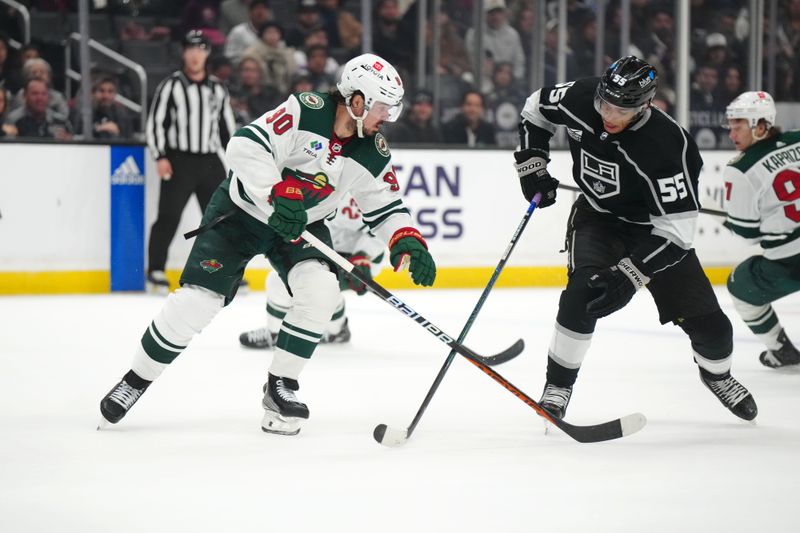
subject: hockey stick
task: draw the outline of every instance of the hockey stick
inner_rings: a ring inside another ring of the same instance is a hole
[[[632,434],[642,429],[646,423],[644,415],[637,413],[597,425],[583,426],[576,426],[553,417],[535,401],[487,365],[481,362],[472,350],[455,341],[376,282],[353,270],[355,266],[341,256],[306,230],[301,236],[339,266],[362,282],[375,294],[417,322],[439,339],[445,343],[533,409],[541,416],[579,442],[597,442],[614,439]],[[382,435],[374,435],[377,441],[383,440]],[[521,338],[514,346],[523,345]]]
[[[727,215],[725,212],[708,208],[700,207],[698,212],[715,216],[726,217]],[[558,188],[561,189],[573,192],[583,192],[579,187],[559,183]]]
[[[505,362],[519,355],[524,350],[524,342],[520,339],[500,353],[487,357],[481,356],[448,335],[441,329],[411,308],[396,296],[370,278],[365,276],[354,269],[355,265],[345,259],[341,255],[321,241],[307,230],[302,232],[301,237],[313,246],[346,272],[366,285],[372,292],[423,327],[441,341],[463,356],[475,361],[482,365],[494,364],[498,361]]]
[[[456,350],[451,350],[411,423],[406,429],[394,429],[382,423],[375,427],[373,435],[380,444],[393,447],[405,444],[411,436],[428,406],[456,355]],[[536,193],[526,212],[515,231],[494,272],[467,321],[461,333],[458,338],[458,342],[463,342],[482,308],[488,296],[505,265],[518,240],[528,223],[534,210],[541,198],[541,193]],[[494,364],[499,364],[506,361],[501,361]]]

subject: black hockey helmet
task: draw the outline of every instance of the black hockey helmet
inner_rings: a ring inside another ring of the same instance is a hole
[[[186,33],[182,40],[182,45],[184,49],[191,47],[199,47],[208,50],[211,48],[209,40],[205,35],[202,30],[193,29]]]
[[[614,61],[601,78],[596,91],[596,100],[600,99],[608,103],[621,108],[639,108],[652,100],[655,94],[657,85],[657,73],[654,67],[648,63],[634,56],[627,56]]]

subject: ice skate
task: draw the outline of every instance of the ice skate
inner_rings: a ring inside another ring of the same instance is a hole
[[[101,401],[100,406],[102,417],[101,424],[97,427],[100,429],[108,424],[105,423],[116,424],[121,420],[146,390],[149,386],[151,382],[143,380],[134,374],[131,371],[117,384],[110,391]]]
[[[295,435],[299,433],[302,420],[309,418],[309,411],[306,405],[298,400],[294,392],[300,387],[297,381],[269,374],[268,380],[265,386],[265,392],[262,403],[265,413],[262,420],[262,428],[264,432],[286,435]]]
[[[346,318],[341,329],[338,333],[334,334],[325,333],[320,340],[320,344],[337,344],[350,342],[349,341],[351,337],[351,333],[349,329],[348,320]]]
[[[248,348],[257,349],[270,349],[274,347],[277,337],[277,333],[271,333],[267,327],[264,327],[241,333],[239,339],[241,345]]]
[[[546,382],[541,398],[538,403],[544,409],[555,418],[563,419],[571,397],[572,387],[560,387]],[[544,419],[544,426],[545,434],[549,434],[550,423]]]
[[[170,286],[164,271],[157,270],[159,271],[151,271],[147,276],[147,291],[153,294],[168,295]]]
[[[738,417],[748,421],[752,421],[756,418],[758,411],[756,403],[749,391],[727,372],[723,374],[713,374],[701,368],[700,371],[701,380],[708,389],[712,391],[722,404]]]
[[[800,364],[800,353],[787,337],[785,330],[782,329],[778,336],[778,341],[782,346],[777,350],[768,350],[761,353],[759,357],[760,362],[767,367],[774,368],[796,365]]]

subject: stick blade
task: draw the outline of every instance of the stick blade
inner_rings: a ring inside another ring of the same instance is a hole
[[[647,423],[647,420],[644,414],[640,413],[634,413],[629,415],[625,416],[620,419],[620,423],[622,430],[622,435],[627,436],[635,433],[644,428]]]
[[[483,358],[482,362],[489,366],[497,366],[512,360],[522,353],[524,351],[525,345],[523,339],[518,339],[515,343],[508,348],[497,354]]]
[[[398,447],[404,445],[408,439],[408,433],[406,429],[400,430],[388,427],[386,424],[379,424],[374,428],[373,435],[374,438],[378,443],[388,447]]]
[[[553,419],[552,422],[563,431],[579,442],[584,443],[590,443],[601,442],[626,437],[639,431],[646,425],[647,421],[645,416],[640,413],[634,413],[615,420],[599,424],[587,426],[576,426],[568,423],[560,419]]]

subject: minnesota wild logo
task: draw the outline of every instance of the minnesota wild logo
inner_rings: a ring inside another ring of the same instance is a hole
[[[304,92],[299,95],[299,100],[306,106],[312,109],[320,109],[324,106],[324,102],[322,98],[314,93],[308,92]]]
[[[385,157],[388,157],[390,154],[389,147],[385,137],[380,132],[375,135],[375,146],[379,153]]]
[[[209,273],[213,273],[217,271],[223,267],[223,265],[215,259],[209,259],[200,262],[200,266]]]
[[[307,209],[318,204],[333,193],[335,189],[330,183],[329,177],[323,172],[318,172],[314,174],[303,172],[298,170],[284,169],[282,176],[284,180],[289,179],[293,179],[297,181],[299,186],[303,192],[304,204]]]

